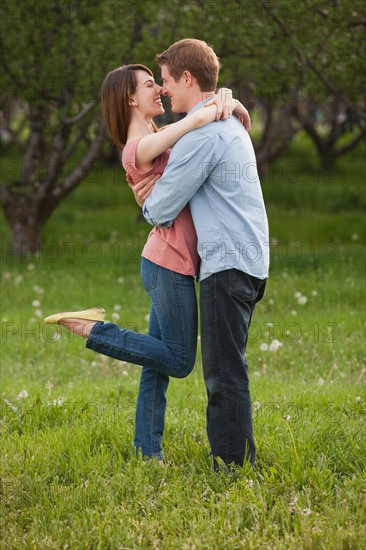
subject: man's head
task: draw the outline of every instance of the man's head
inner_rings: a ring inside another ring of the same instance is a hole
[[[172,108],[173,112],[186,112],[205,97],[215,92],[217,84],[219,71],[219,61],[214,51],[206,42],[195,39],[183,39],[173,44],[166,50],[162,53],[157,55],[156,58],[161,68],[161,74],[163,81],[163,94],[170,96],[172,103]]]

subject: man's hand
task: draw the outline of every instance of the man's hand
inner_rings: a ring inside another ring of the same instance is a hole
[[[149,196],[153,189],[157,180],[160,178],[161,174],[154,175],[150,175],[146,177],[138,183],[133,184],[131,177],[126,173],[126,178],[128,183],[134,194],[137,204],[142,207],[147,197]]]

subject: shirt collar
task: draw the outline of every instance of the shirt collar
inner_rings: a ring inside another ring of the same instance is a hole
[[[200,108],[206,103],[211,100],[212,100],[215,95],[216,94],[211,94],[213,95],[203,100],[194,106],[187,114],[188,115],[192,114],[192,113]]]

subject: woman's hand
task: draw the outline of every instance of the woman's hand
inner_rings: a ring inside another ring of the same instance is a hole
[[[134,184],[130,176],[126,172],[126,178],[128,183],[134,194],[137,203],[141,208],[145,201],[152,191],[155,185],[156,181],[160,178],[161,174],[154,175],[150,175],[146,177],[138,183]]]
[[[204,107],[206,107],[215,104],[217,108],[216,120],[227,120],[231,116],[233,111],[235,111],[240,121],[248,132],[251,128],[251,120],[250,116],[248,112],[242,104],[237,100],[233,98],[231,89],[224,88],[220,88],[214,98],[206,103],[205,103]]]

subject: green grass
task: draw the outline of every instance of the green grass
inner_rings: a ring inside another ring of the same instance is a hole
[[[335,174],[320,174],[315,184],[316,159],[308,143],[302,137],[263,183],[271,230],[271,273],[265,297],[256,309],[248,346],[254,420],[258,457],[255,470],[245,467],[234,477],[213,474],[205,430],[205,396],[200,351],[193,374],[183,380],[170,380],[164,447],[166,467],[134,457],[133,442],[134,416],[140,369],[87,351],[83,341],[55,327],[43,327],[42,316],[63,309],[101,305],[120,316],[119,323],[146,332],[149,305],[139,278],[139,255],[149,228],[144,222],[136,223],[137,209],[119,169],[98,171],[62,204],[45,229],[43,250],[36,258],[18,260],[4,253],[1,286],[2,310],[2,412],[3,548],[32,548],[231,549],[362,549],[365,543],[365,512],[365,286],[364,157],[362,148],[340,161]],[[299,177],[292,184],[284,175],[291,164],[299,165]],[[276,352],[269,349],[276,339],[282,344]],[[4,243],[10,238],[3,223],[2,234]]]

